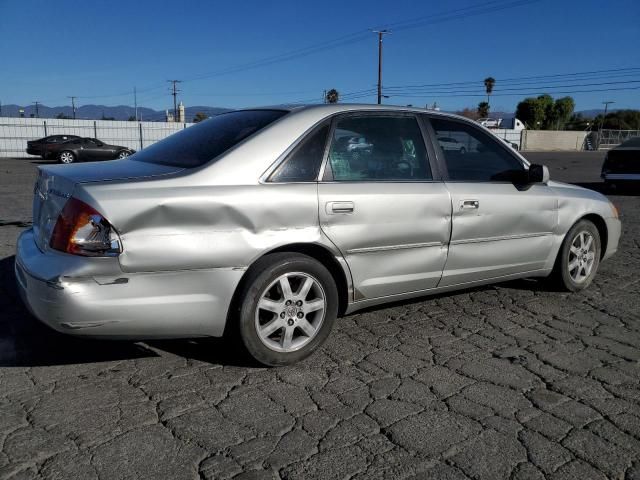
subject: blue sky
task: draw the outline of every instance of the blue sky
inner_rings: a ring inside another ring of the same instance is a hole
[[[49,106],[68,104],[67,95],[79,96],[78,104],[133,105],[133,86],[138,86],[138,104],[161,110],[172,105],[167,79],[182,79],[180,99],[187,105],[238,107],[320,99],[324,88],[337,88],[342,94],[365,91],[362,96],[352,95],[354,101],[375,102],[375,87],[377,71],[377,39],[367,29],[391,27],[393,34],[384,38],[384,84],[387,88],[385,103],[421,106],[435,102],[446,111],[476,106],[482,97],[453,95],[483,93],[482,79],[490,75],[497,79],[492,111],[512,111],[525,94],[561,92],[613,88],[626,90],[574,93],[578,110],[600,108],[602,100],[614,100],[616,108],[640,108],[640,89],[630,90],[640,86],[640,70],[520,81],[505,79],[640,67],[640,2],[636,0],[494,0],[452,0],[445,2],[408,0],[240,1],[141,1],[0,0],[0,102],[26,104],[38,100]],[[357,33],[338,47],[303,54],[291,60],[220,74],[226,70]],[[479,15],[460,15],[448,21],[436,21],[438,14],[468,14],[468,7],[489,9],[510,3],[519,5]],[[403,86],[472,81],[477,83],[409,89]],[[423,23],[404,29],[396,23],[423,18]]]

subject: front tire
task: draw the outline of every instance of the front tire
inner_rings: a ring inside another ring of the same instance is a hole
[[[569,231],[566,235],[558,255],[554,272],[555,279],[561,288],[572,292],[581,291],[590,285],[597,272],[601,255],[601,241],[599,233],[596,227],[590,220],[579,220]]]
[[[69,151],[64,151],[59,154],[59,155],[58,159],[60,163],[67,164],[75,163],[76,157],[73,152]]]
[[[131,155],[130,154],[128,151],[124,150],[121,151],[117,153],[117,159],[122,159],[126,158]]]
[[[295,253],[278,253],[265,256],[252,267],[244,284],[245,286],[239,298],[241,303],[237,320],[241,340],[249,354],[260,363],[270,366],[290,365],[310,356],[326,339],[330,333],[338,313],[338,294],[335,282],[329,271],[320,263],[309,256]]]

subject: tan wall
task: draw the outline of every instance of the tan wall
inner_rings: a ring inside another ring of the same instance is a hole
[[[581,131],[558,131],[536,130],[524,130],[522,133],[522,142],[521,149],[532,151],[570,151],[583,150],[584,146],[584,142],[587,132]]]

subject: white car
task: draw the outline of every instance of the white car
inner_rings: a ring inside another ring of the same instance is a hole
[[[454,138],[450,137],[437,137],[438,141],[442,149],[448,151],[455,151],[463,155],[467,151],[466,147]]]

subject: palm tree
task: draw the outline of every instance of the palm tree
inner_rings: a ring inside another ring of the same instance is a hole
[[[325,98],[327,103],[338,103],[339,99],[339,92],[335,89],[331,89],[327,91],[326,96]]]
[[[489,115],[490,107],[488,102],[482,102],[478,103],[478,106],[477,111],[480,118],[487,118]]]
[[[495,86],[495,79],[492,77],[488,77],[484,79],[484,83],[487,95],[487,102],[489,105],[490,101],[490,96],[493,90],[494,84]]]

